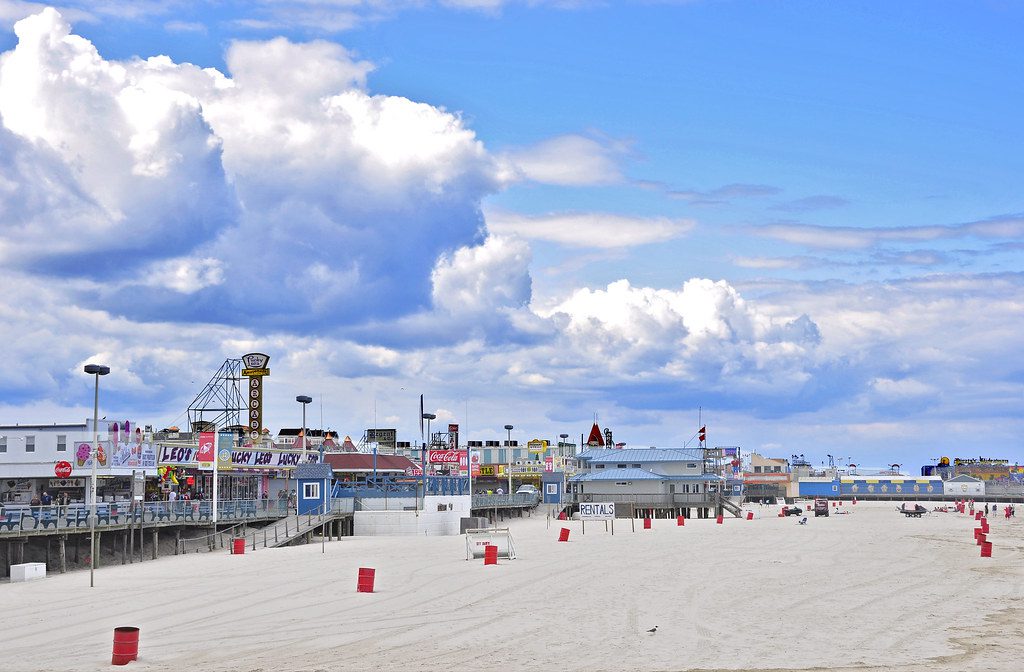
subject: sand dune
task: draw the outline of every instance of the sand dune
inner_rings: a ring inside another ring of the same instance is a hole
[[[972,537],[973,521],[958,514],[930,514],[921,519],[905,519],[889,504],[859,504],[847,514],[807,521],[773,517],[777,509],[755,507],[757,520],[691,521],[679,529],[673,520],[656,520],[652,531],[619,519],[613,537],[600,523],[548,522],[543,515],[511,522],[520,559],[491,566],[465,559],[463,537],[355,538],[320,544],[232,556],[222,552],[98,569],[94,590],[83,571],[31,583],[0,585],[2,648],[0,668],[11,671],[109,669],[113,627],[132,624],[141,628],[140,658],[126,669],[244,671],[321,670],[643,670],[1020,670],[1024,649],[1024,521],[990,518],[994,557],[982,559]],[[354,591],[359,566],[375,567],[377,593],[363,594]],[[570,543],[555,542],[562,525],[572,529]]]

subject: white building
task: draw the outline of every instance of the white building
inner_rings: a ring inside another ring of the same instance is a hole
[[[962,474],[943,482],[943,495],[962,497],[977,497],[985,495],[985,483],[980,479]]]
[[[92,419],[80,424],[10,425],[0,426],[0,502],[27,503],[46,492],[55,498],[59,494],[65,494],[71,502],[84,501],[92,473],[91,449],[93,438]],[[130,491],[133,473],[140,472],[146,477],[156,477],[156,455],[148,435],[130,421],[119,422],[99,420],[97,476],[100,501],[126,497]],[[66,479],[57,476],[57,465],[62,462],[70,463],[71,473]]]

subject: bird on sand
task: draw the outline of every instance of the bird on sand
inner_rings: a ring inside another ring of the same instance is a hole
[[[655,633],[657,630],[658,625],[657,627],[657,625],[652,628],[646,631],[649,633]]]

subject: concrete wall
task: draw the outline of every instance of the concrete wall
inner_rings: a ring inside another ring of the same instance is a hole
[[[435,536],[460,535],[460,519],[469,515],[470,499],[469,495],[455,496],[438,496],[432,495],[425,498],[423,510],[390,510],[386,511],[364,510],[354,512],[354,535],[359,536],[399,536],[420,535]]]
[[[985,483],[980,481],[976,482],[947,482],[943,482],[943,494],[955,496],[966,496],[970,497],[979,496],[984,496],[986,492]]]

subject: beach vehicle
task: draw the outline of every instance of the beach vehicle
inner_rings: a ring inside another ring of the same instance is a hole
[[[800,515],[804,512],[800,507],[796,506],[786,506],[788,507],[783,507],[782,511],[786,516],[795,515]]]
[[[829,505],[829,501],[824,498],[816,498],[814,501],[814,513],[815,517],[824,516],[830,516]]]
[[[897,509],[900,513],[902,513],[907,517],[920,517],[927,512],[927,508],[919,504],[910,504],[905,502],[901,507]]]

